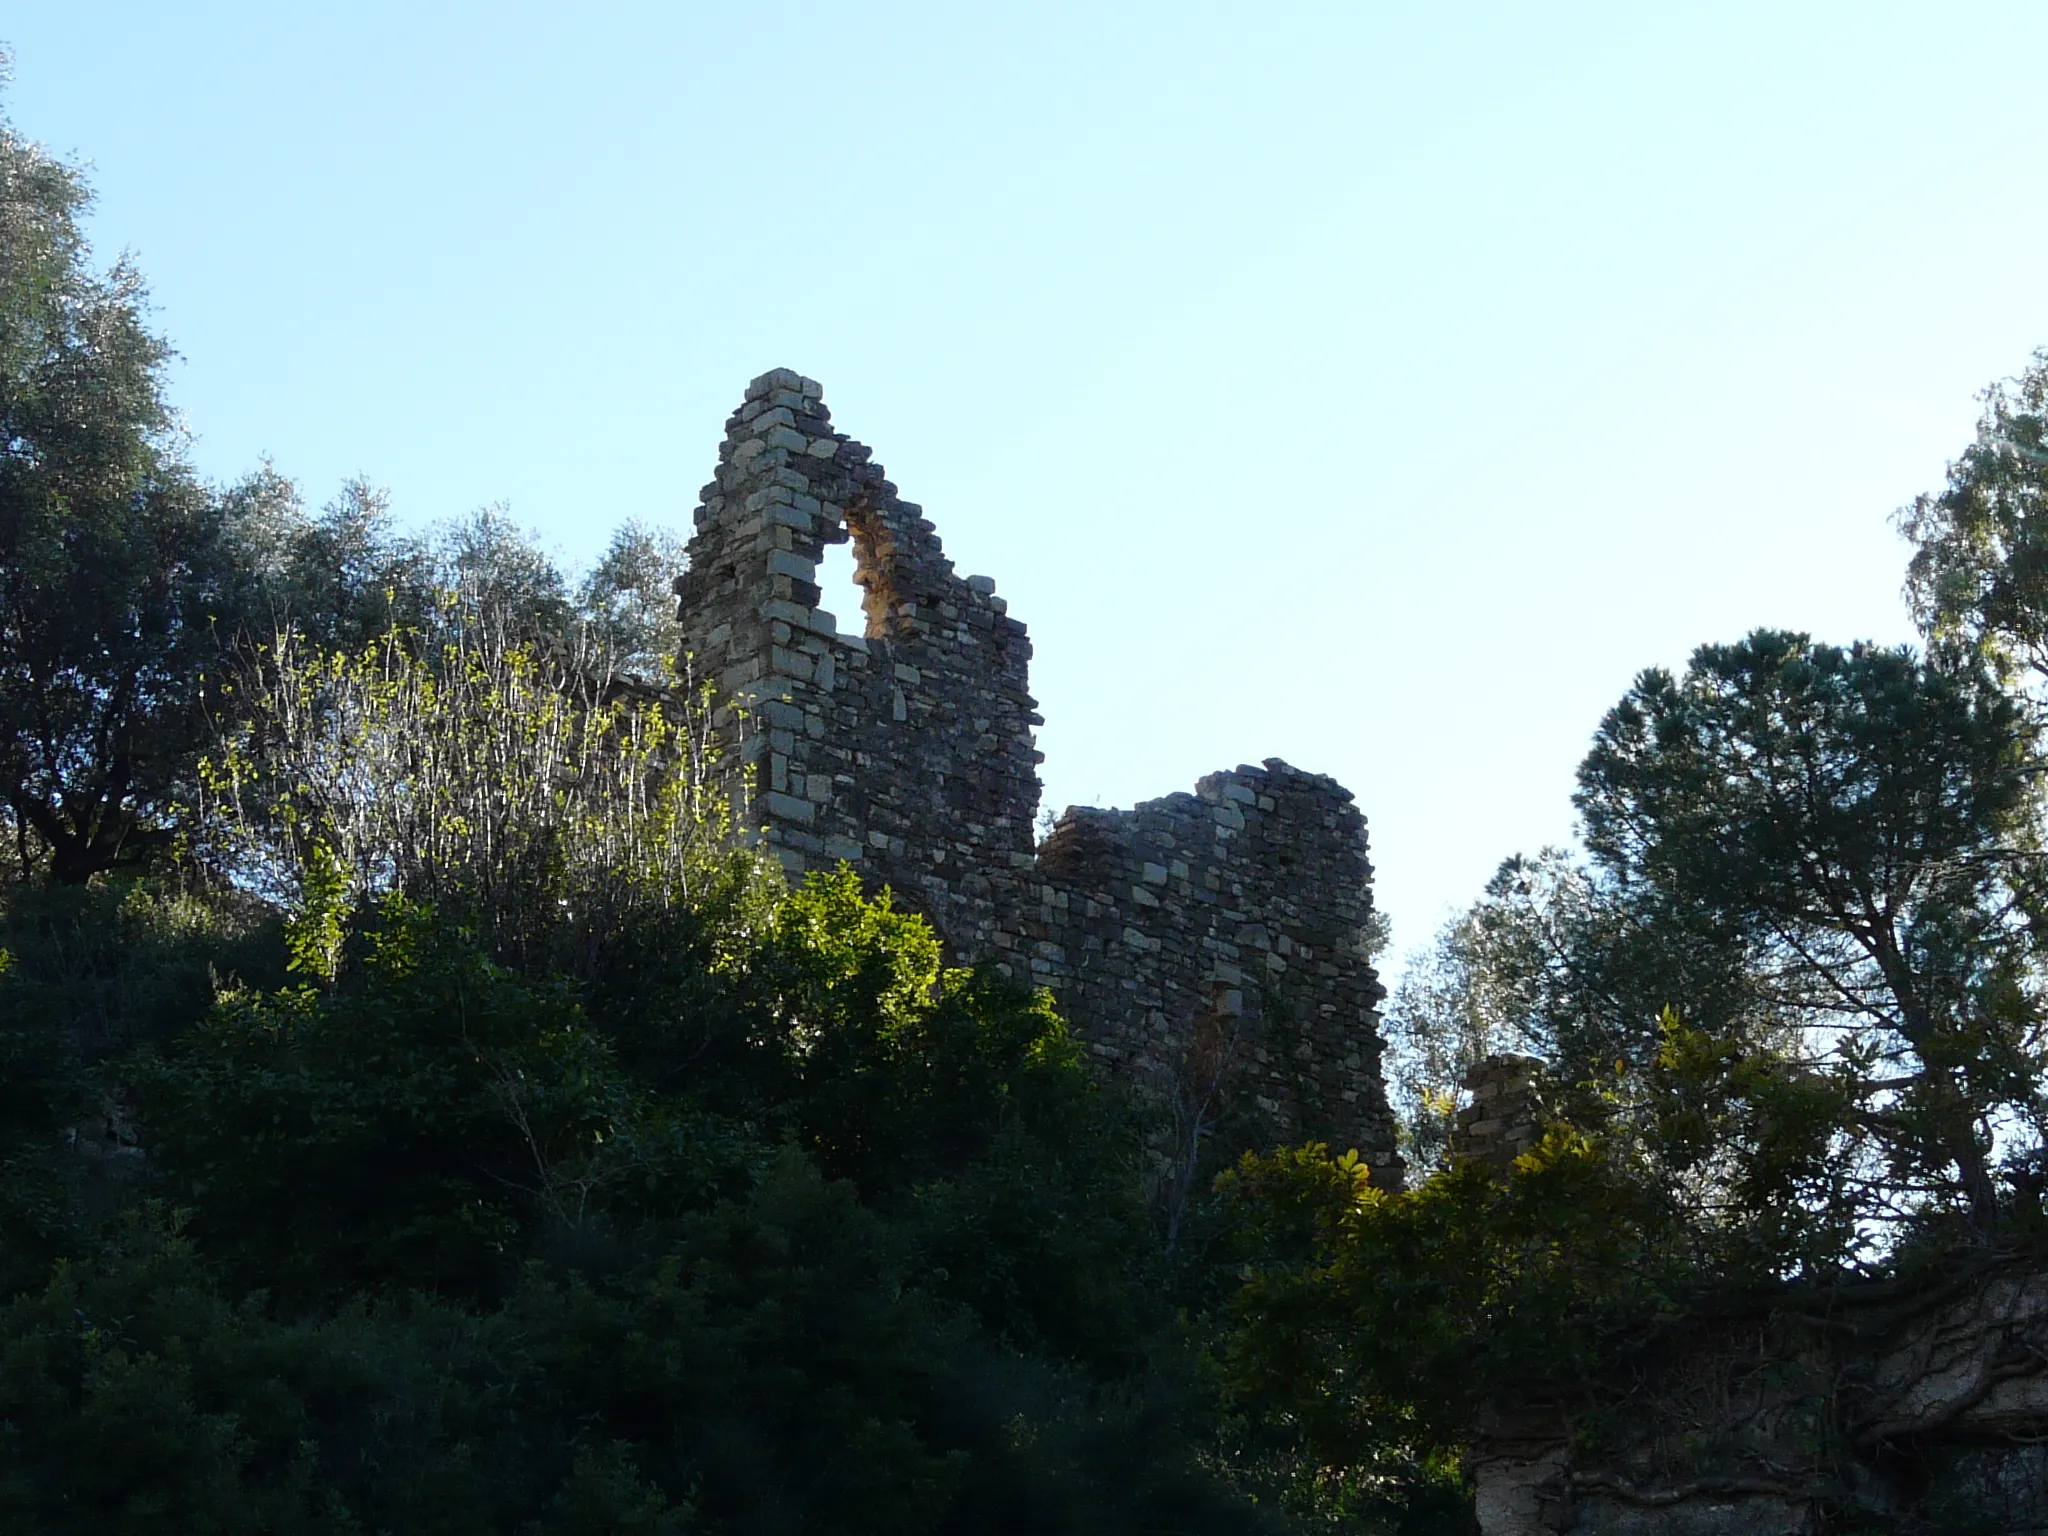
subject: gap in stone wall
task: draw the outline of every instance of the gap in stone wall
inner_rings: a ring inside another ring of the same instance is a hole
[[[834,615],[838,634],[858,636],[866,634],[866,621],[862,605],[862,588],[854,581],[855,561],[853,541],[849,539],[843,542],[825,545],[816,579],[821,591],[820,607]]]

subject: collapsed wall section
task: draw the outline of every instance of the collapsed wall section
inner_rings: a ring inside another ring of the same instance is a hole
[[[1363,943],[1372,907],[1364,821],[1348,792],[1331,779],[1270,760],[1203,778],[1194,794],[1179,793],[1120,812],[1069,808],[1046,841],[1014,937],[1000,935],[1017,973],[1052,988],[1071,1018],[1086,1020],[1089,1049],[1112,1069],[1130,1074],[1174,1110],[1185,1135],[1206,1112],[1211,1133],[1237,1146],[1260,1146],[1310,1135],[1362,1154],[1383,1182],[1398,1182],[1399,1165],[1382,1080],[1376,1006],[1384,994]]]
[[[718,691],[714,721],[736,766],[743,819],[793,875],[845,861],[935,924],[956,964],[988,961],[1051,992],[1096,1059],[1170,1107],[1183,1134],[1243,1147],[1314,1137],[1361,1151],[1390,1183],[1400,1176],[1379,1068],[1378,983],[1362,943],[1372,904],[1363,819],[1336,782],[1273,761],[1204,779],[1195,791],[1115,812],[1069,810],[1039,854],[1031,835],[1040,792],[1027,634],[986,577],[959,577],[919,506],[903,500],[867,448],[833,429],[819,384],[785,369],[757,378],[727,423],[715,479],[703,489],[679,594],[688,663]],[[864,613],[854,634],[822,607],[817,572],[826,545],[851,540]]]

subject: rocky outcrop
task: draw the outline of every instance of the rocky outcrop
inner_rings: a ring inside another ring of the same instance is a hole
[[[1501,1419],[1476,1435],[1471,1461],[1485,1536],[1820,1536],[1835,1531],[2048,1533],[2048,1259],[2028,1254],[1978,1255],[1948,1272],[1789,1293],[1748,1312],[1682,1322],[1616,1371],[1611,1399],[1577,1415],[1570,1430],[1556,1411]]]

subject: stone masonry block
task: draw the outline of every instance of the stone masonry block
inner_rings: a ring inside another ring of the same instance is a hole
[[[816,817],[816,807],[810,800],[797,798],[789,794],[770,791],[762,797],[762,803],[771,816],[803,825],[810,825]]]

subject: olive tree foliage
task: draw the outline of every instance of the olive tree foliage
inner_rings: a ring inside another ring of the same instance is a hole
[[[518,527],[503,504],[493,504],[441,525],[422,543],[435,590],[451,599],[453,610],[469,622],[484,622],[528,640],[571,636],[579,619],[564,576],[533,537]]]
[[[1899,512],[1897,521],[1914,548],[1908,571],[1907,595],[1923,633],[1938,651],[1971,653],[1984,659],[2008,680],[2024,680],[2039,694],[2048,683],[2048,349],[2043,349],[2017,377],[1994,384],[1986,392],[1975,439],[1949,468],[1946,487],[1939,493],[1923,495]]]
[[[10,874],[79,884],[102,870],[147,864],[200,830],[198,760],[207,743],[281,701],[262,677],[290,692],[321,668],[405,632],[415,656],[449,661],[436,686],[471,687],[481,644],[491,647],[485,669],[552,669],[558,681],[617,672],[665,680],[678,638],[672,590],[682,559],[678,540],[629,523],[580,588],[496,505],[417,534],[398,528],[384,492],[359,479],[311,514],[293,483],[269,464],[225,491],[205,486],[190,472],[162,383],[169,347],[146,327],[143,283],[126,261],[98,271],[78,225],[90,196],[79,174],[0,124],[0,816]],[[566,682],[560,729],[594,719],[591,701]],[[632,726],[672,737],[681,724],[655,711]]]
[[[289,631],[302,643],[319,649],[356,648],[396,627],[421,627],[432,621],[441,606],[436,597],[447,581],[429,541],[399,531],[387,492],[360,477],[348,481],[318,512],[307,512],[296,484],[268,464],[226,494],[239,516],[245,556],[261,595],[244,640]]]
[[[672,587],[683,558],[678,539],[629,522],[580,587],[497,505],[416,534],[397,528],[385,493],[359,479],[311,514],[291,481],[269,465],[225,490],[202,483],[186,464],[184,440],[164,392],[169,345],[148,327],[143,280],[128,261],[99,268],[79,225],[91,197],[82,175],[0,122],[0,836],[9,874],[76,885],[105,870],[143,865],[170,852],[195,822],[198,757],[214,731],[240,707],[219,686],[275,635],[291,637],[284,654],[353,653],[398,629],[418,634],[432,650],[486,631],[589,671],[666,681],[679,638]]]
[[[451,635],[458,627],[485,624],[527,640],[555,645],[573,638],[584,620],[556,563],[499,503],[413,533],[400,528],[387,491],[360,477],[350,481],[317,513],[307,514],[295,484],[268,467],[229,495],[248,508],[250,558],[262,581],[264,626],[256,638],[266,642],[276,630],[289,629],[300,644],[326,650],[356,648],[397,628]]]
[[[349,482],[318,513],[306,513],[296,486],[269,466],[227,494],[229,505],[241,515],[250,564],[261,579],[263,636],[288,627],[301,642],[325,649],[356,648],[398,627],[451,638],[459,628],[488,627],[552,651],[580,654],[589,670],[622,672],[657,684],[667,679],[682,638],[673,586],[684,565],[684,542],[674,534],[630,519],[615,531],[602,558],[578,581],[572,582],[531,531],[521,528],[503,504],[494,504],[414,533],[400,529],[385,490],[360,477]]]
[[[169,349],[145,324],[143,281],[125,259],[100,270],[79,225],[90,198],[81,176],[0,121],[0,785],[19,873],[41,868],[65,884],[147,857],[164,844],[164,810],[183,790],[202,732],[203,663],[247,601],[233,506],[210,494],[190,473],[162,386]]]
[[[685,566],[684,541],[676,533],[631,519],[616,530],[605,553],[580,583],[577,602],[591,643],[608,668],[656,683],[668,680],[680,656],[682,636],[675,586]]]

